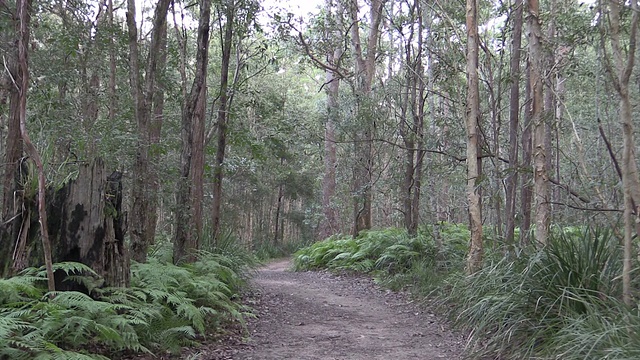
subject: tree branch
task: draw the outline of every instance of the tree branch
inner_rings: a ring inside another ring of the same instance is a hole
[[[550,178],[549,177],[548,181],[553,184],[565,190],[570,194],[582,201],[584,203],[589,203],[592,201],[591,200],[581,195],[575,191],[571,189],[568,185],[564,184],[562,184],[558,181],[554,179]]]
[[[302,33],[298,31],[298,37],[307,55],[312,61],[316,65],[325,70],[333,72],[341,78],[345,79],[349,77],[341,72],[341,70],[336,67],[327,64],[316,57],[312,52],[308,43],[306,42]]]
[[[557,202],[549,202],[549,204],[556,205],[566,206],[573,209],[585,211],[606,212],[618,212],[622,213],[624,211],[621,209],[601,208],[589,208],[577,206],[565,203]]]

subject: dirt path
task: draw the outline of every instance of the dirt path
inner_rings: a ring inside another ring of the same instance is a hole
[[[254,280],[254,285],[259,293],[256,304],[258,319],[249,325],[252,336],[247,345],[234,354],[232,359],[249,360],[290,359],[303,360],[426,359],[461,359],[462,339],[448,330],[434,314],[419,309],[403,296],[380,289],[370,280],[362,277],[338,276],[323,272],[308,272],[296,273],[288,271],[290,264],[286,259],[272,263],[260,270]]]

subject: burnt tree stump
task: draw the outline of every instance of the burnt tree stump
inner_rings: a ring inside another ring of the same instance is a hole
[[[97,159],[90,164],[78,164],[78,178],[68,182],[58,189],[48,189],[46,198],[48,215],[48,227],[52,249],[52,259],[54,263],[67,261],[80,262],[90,267],[103,279],[102,286],[129,286],[130,264],[128,251],[124,239],[126,231],[126,218],[122,208],[122,174],[118,172],[106,175],[104,161]],[[2,274],[14,274],[27,267],[40,267],[44,262],[39,228],[37,203],[26,186],[29,177],[34,175],[26,167],[21,181],[16,181],[14,193],[19,205],[14,207],[14,215],[7,224],[0,229],[0,235]],[[87,292],[86,288],[78,284],[64,281],[66,275],[61,270],[55,273],[56,290],[76,290]]]
[[[106,286],[129,286],[130,262],[124,239],[126,231],[125,217],[122,208],[122,174],[118,172],[106,175],[104,162],[100,159],[95,159],[91,165],[86,164],[80,165],[78,177],[53,193],[49,206],[49,230],[53,252],[53,262],[72,261],[79,262],[87,265],[103,278]],[[60,281],[56,273],[57,287]],[[63,290],[66,285],[60,284]]]

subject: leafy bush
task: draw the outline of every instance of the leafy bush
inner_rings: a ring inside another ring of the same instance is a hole
[[[468,228],[465,224],[456,224],[445,222],[438,222],[435,224],[425,226],[419,230],[419,235],[425,237],[432,239],[441,238],[442,248],[438,249],[437,260],[437,269],[443,271],[456,271],[462,269],[464,266],[467,253],[470,236],[470,232]]]
[[[177,350],[181,345],[190,344],[199,336],[204,336],[207,326],[216,326],[225,321],[243,321],[244,309],[232,300],[248,276],[245,265],[223,255],[202,251],[195,263],[178,266],[153,258],[144,264],[132,263],[131,288],[94,288],[90,296],[77,292],[58,292],[51,294],[45,293],[46,276],[43,269],[27,269],[20,276],[0,280],[0,358],[21,359],[106,359],[101,354],[110,354],[124,351],[145,352],[160,350]],[[74,280],[89,284],[96,276],[91,269],[81,264],[63,263],[55,266],[72,275]]]

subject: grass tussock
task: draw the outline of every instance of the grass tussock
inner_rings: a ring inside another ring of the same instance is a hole
[[[239,262],[237,258],[203,251],[198,254],[198,259],[195,263],[178,266],[154,257],[144,264],[136,263],[132,264],[131,288],[90,288],[91,296],[78,292],[60,292],[53,294],[46,293],[46,275],[42,269],[29,268],[19,275],[8,279],[0,279],[0,359],[106,359],[105,355],[121,354],[125,352],[140,352],[177,351],[181,346],[194,343],[197,338],[207,336],[207,328],[214,328],[226,321],[242,321],[245,311],[234,299],[247,277],[247,264]],[[90,268],[78,263],[62,263],[55,266],[73,276],[74,281],[90,284],[96,276]]]
[[[613,237],[609,231],[572,227],[554,230],[547,246],[541,249],[522,249],[517,256],[505,257],[498,249],[489,251],[484,269],[472,275],[464,275],[464,258],[469,235],[466,227],[452,224],[440,224],[423,228],[417,237],[411,238],[402,230],[394,229],[364,232],[357,238],[335,236],[298,251],[294,259],[295,270],[305,270],[322,268],[374,273],[383,284],[395,289],[411,287],[413,294],[435,296],[441,309],[450,316],[454,325],[468,334],[467,354],[469,358],[522,359],[611,359],[623,360],[640,358],[640,314],[638,308],[629,308],[621,303],[621,253],[618,240]],[[442,247],[436,248],[435,236],[440,236]]]

